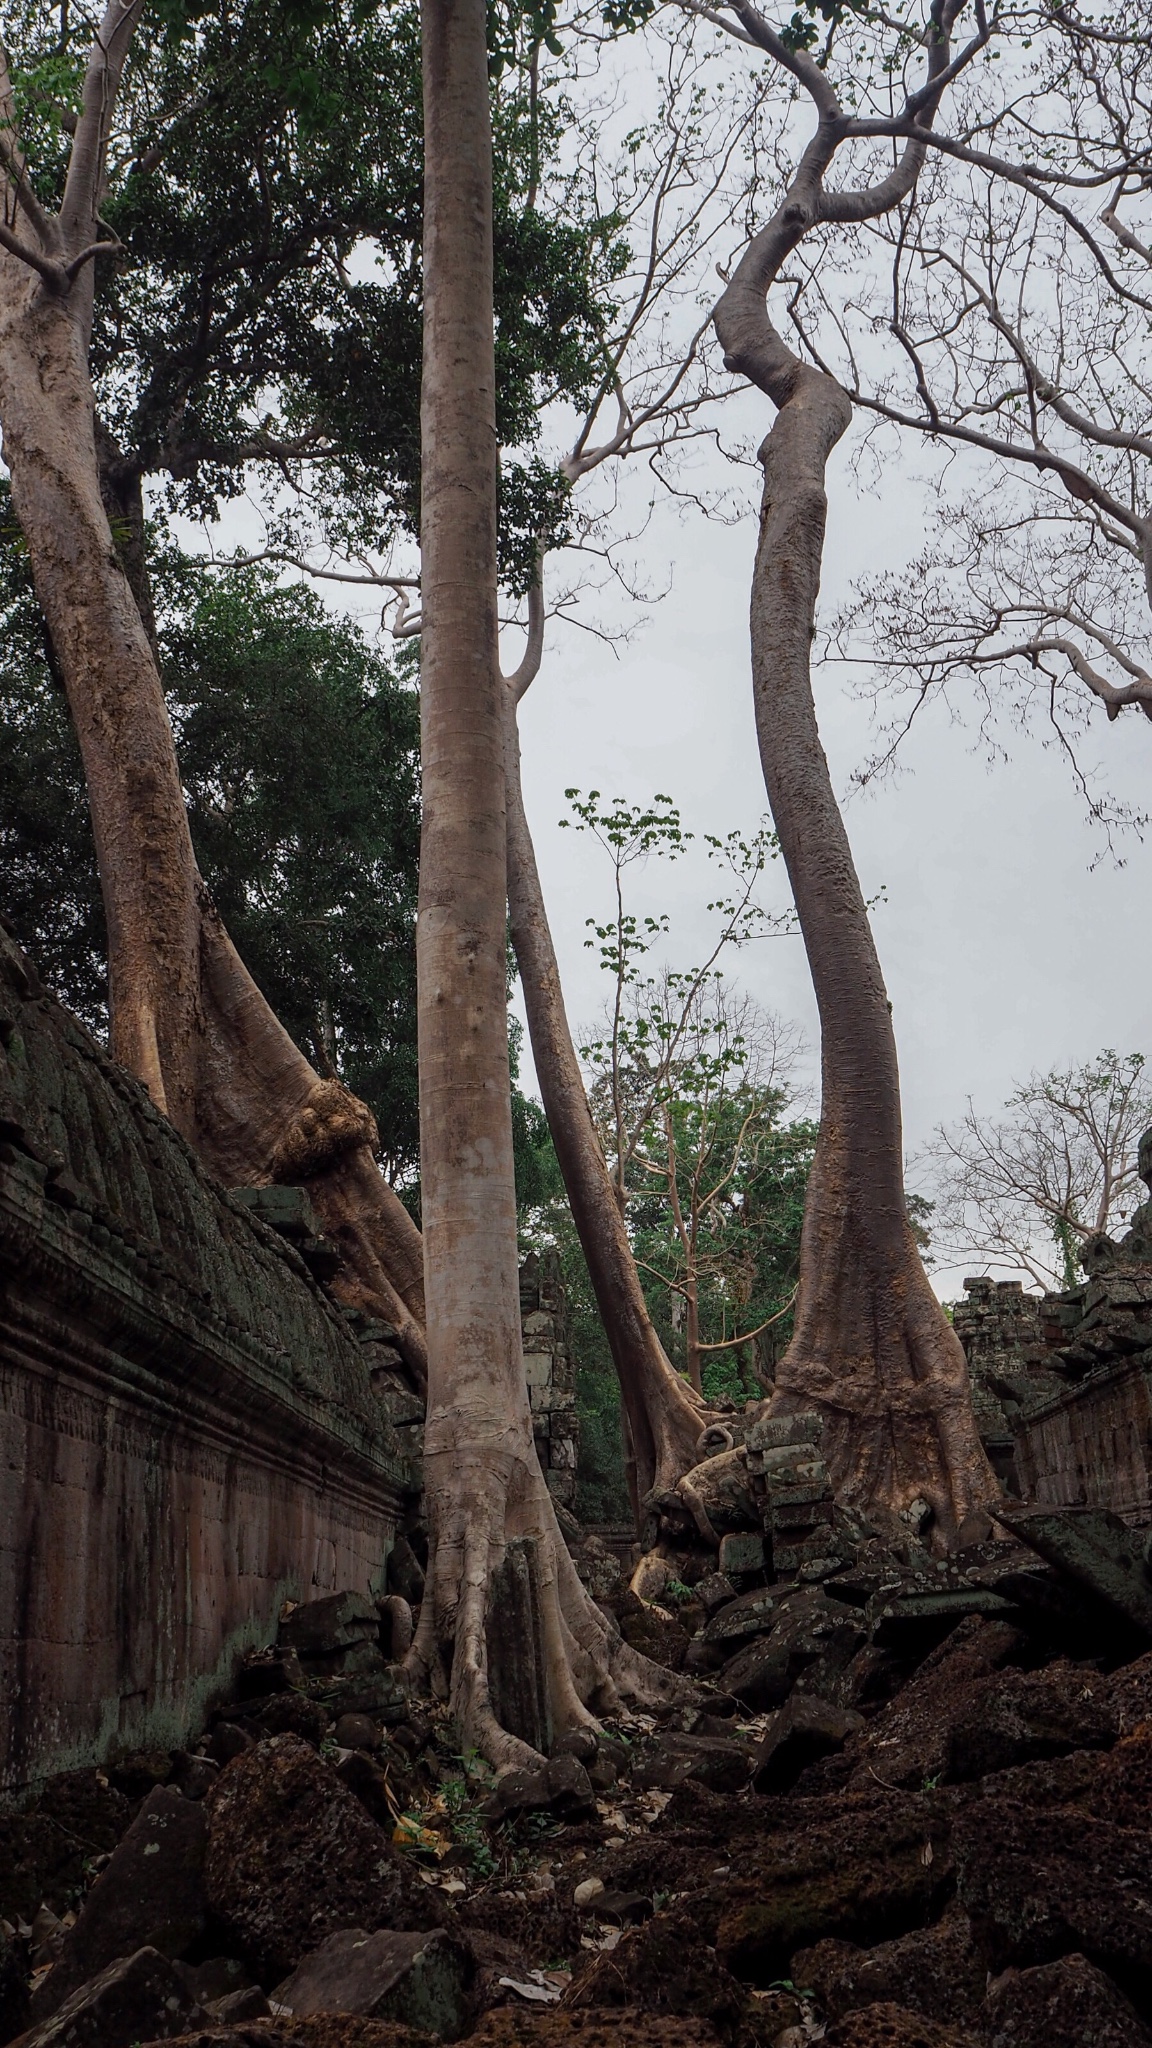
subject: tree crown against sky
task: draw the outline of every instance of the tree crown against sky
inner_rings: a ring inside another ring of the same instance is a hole
[[[1024,1274],[1035,1286],[1068,1289],[1081,1281],[1080,1248],[1099,1231],[1116,1235],[1133,1208],[1146,1197],[1136,1164],[1139,1139],[1152,1122],[1152,1094],[1142,1054],[1104,1050],[1092,1061],[1030,1077],[1013,1092],[997,1115],[979,1116],[972,1103],[958,1124],[939,1128],[915,1166],[934,1198],[932,1233],[936,1264],[968,1262]]]
[[[1110,791],[1101,717],[1152,712],[1149,606],[1152,572],[1149,310],[1152,306],[1152,228],[1146,172],[1152,145],[1152,21],[1107,8],[1045,10],[1025,6],[990,10],[986,53],[953,87],[953,117],[939,147],[930,148],[913,195],[867,228],[830,228],[796,253],[790,317],[801,351],[840,378],[864,420],[855,448],[863,480],[874,490],[897,445],[940,486],[930,528],[913,561],[867,579],[829,623],[828,652],[851,663],[878,711],[879,743],[859,772],[865,781],[893,763],[906,730],[935,698],[976,723],[993,749],[1002,750],[1011,727],[1033,730],[1064,755],[1078,790],[1099,825],[1145,824],[1146,812]]]
[[[127,462],[164,479],[171,505],[209,520],[250,482],[291,509],[303,489],[311,512],[347,541],[379,543],[418,520],[420,327],[421,129],[417,9],[344,0],[323,9],[286,0],[146,9],[131,50],[118,109],[103,216],[124,247],[100,263],[91,351],[99,407]],[[556,79],[529,77],[521,17],[496,10],[494,29],[509,56],[494,83],[498,420],[501,441],[524,452],[506,477],[507,543],[562,508],[562,490],[530,453],[541,394],[561,392],[579,404],[602,372],[601,329],[624,254],[615,217],[557,161],[571,111]],[[28,1],[5,9],[4,26],[34,183],[49,203],[61,184],[87,27],[64,10]]]

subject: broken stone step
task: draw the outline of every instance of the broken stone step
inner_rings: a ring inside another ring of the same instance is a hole
[[[1113,1614],[1132,1625],[1144,1636],[1152,1639],[1152,1590],[1144,1560],[1145,1533],[1130,1529],[1117,1516],[1102,1508],[1005,1507],[997,1509],[997,1518],[1012,1533],[1052,1565],[1103,1602]]]
[[[300,2018],[322,2013],[357,2015],[417,2028],[448,2042],[458,2039],[468,2021],[468,1993],[472,1972],[471,1956],[463,1943],[444,1931],[413,1933],[348,1929],[334,1933],[270,1994],[273,2015]]]
[[[374,1603],[363,1594],[349,1590],[298,1606],[280,1622],[279,1639],[281,1645],[294,1650],[302,1657],[326,1656],[365,1641],[375,1641],[378,1635],[379,1619]]]
[[[70,1994],[115,1961],[148,1948],[175,1957],[182,1953],[206,1930],[208,1915],[203,1876],[207,1828],[205,1807],[169,1785],[156,1785],[85,1899],[75,1923],[65,1935],[58,1961],[33,1995],[33,2019],[42,2019],[59,2010]]]
[[[191,1996],[172,1962],[152,1947],[144,1947],[128,1957],[117,1960],[73,1992],[57,2011],[20,2037],[19,2048],[135,2048],[135,2044],[171,2039],[207,2022],[207,2013]]]
[[[754,1589],[727,1602],[714,1613],[702,1632],[704,1641],[709,1644],[736,1644],[750,1638],[766,1634],[772,1629],[777,1604],[771,1593],[764,1589]]]
[[[796,1691],[774,1717],[754,1757],[752,1787],[759,1793],[779,1793],[789,1790],[807,1766],[842,1749],[849,1738],[865,1726],[863,1715]]]
[[[916,1592],[890,1597],[882,1595],[869,1602],[865,1612],[874,1642],[881,1648],[897,1648],[912,1635],[922,1634],[926,1626],[936,1624],[947,1627],[971,1615],[1010,1617],[1014,1611],[1010,1603],[999,1595],[978,1587],[953,1587],[930,1592]]]

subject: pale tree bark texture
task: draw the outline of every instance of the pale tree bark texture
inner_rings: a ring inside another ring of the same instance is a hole
[[[886,183],[862,193],[827,193],[822,179],[849,127],[826,77],[804,56],[788,52],[749,6],[739,11],[744,28],[806,85],[819,117],[817,132],[776,215],[750,244],[719,303],[714,321],[728,367],[743,373],[773,400],[778,415],[760,450],[764,489],[751,604],[752,659],[757,732],[767,791],[803,934],[820,1015],[822,1086],[820,1133],[805,1209],[794,1337],[778,1369],[772,1410],[783,1414],[812,1406],[823,1412],[829,1464],[840,1499],[867,1509],[899,1512],[920,1496],[934,1509],[934,1539],[941,1548],[982,1530],[999,1491],[976,1432],[963,1351],[931,1290],[908,1222],[904,1189],[899,1077],[890,1009],[863,896],[817,728],[809,663],[826,521],[825,471],[829,456],[851,419],[851,405],[837,381],[793,355],[768,319],[767,294],[791,248],[820,220],[855,220],[889,209],[913,189],[924,147],[913,139]],[[951,19],[935,14],[928,42],[929,79],[946,67]]]
[[[698,1460],[698,1439],[710,1420],[707,1408],[672,1367],[652,1323],[611,1179],[593,1124],[565,1012],[559,975],[514,758],[510,766],[508,792],[508,896],[512,936],[520,973],[537,1077],[565,1186],[619,1379],[635,1459],[637,1495],[668,1489]],[[514,730],[509,743],[513,758],[519,753]]]
[[[667,1675],[646,1671],[585,1593],[568,1554],[536,1455],[522,1360],[506,1006],[505,684],[499,671],[497,604],[497,455],[492,284],[492,166],[485,0],[422,0],[425,121],[424,364],[421,419],[421,656],[423,815],[417,949],[422,1181],[429,1371],[424,1463],[430,1554],[424,1602],[409,1665],[449,1696],[462,1736],[501,1768],[535,1762],[535,1753],[496,1719],[488,1662],[487,1624],[491,1582],[511,1540],[532,1539],[550,1720],[556,1734],[586,1723],[616,1699],[616,1680],[652,1695],[669,1690]]]
[[[50,217],[38,204],[19,159],[11,84],[0,70],[0,115],[6,123],[0,190],[0,423],[13,500],[84,761],[108,930],[112,1050],[227,1185],[289,1179],[304,1184],[346,1260],[341,1285],[347,1299],[396,1323],[413,1375],[422,1380],[424,1359],[420,1234],[374,1164],[372,1115],[337,1083],[321,1080],[280,1025],[233,949],[197,872],[150,618],[143,616],[111,532],[103,495],[89,363],[93,267],[112,107],[140,6],[111,1],[94,42],[61,210]]]
[[[523,798],[516,713],[517,678],[510,679],[506,743],[507,871],[508,911],[538,1082],[571,1210],[618,1375],[633,1463],[633,1507],[638,1517],[646,1495],[671,1489],[699,1459],[698,1440],[711,1419],[706,1406],[673,1368],[653,1326],[608,1168],[594,1127],[565,1009],[560,977]],[[542,604],[535,592],[533,633],[542,629]],[[534,674],[530,646],[528,661],[520,676]]]

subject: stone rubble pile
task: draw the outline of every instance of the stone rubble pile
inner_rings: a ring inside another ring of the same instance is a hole
[[[381,1601],[348,1591],[284,1611],[276,1644],[249,1654],[193,1750],[140,1755],[52,1781],[31,1809],[0,1824],[0,2040],[34,2048],[415,2048],[458,2038],[490,2048],[951,2048],[1152,2048],[1152,1608],[1143,1537],[1103,1514],[1013,1509],[949,1559],[933,1557],[922,1503],[898,1524],[872,1528],[832,1502],[816,1417],[773,1418],[753,1410],[729,1422],[685,1483],[654,1506],[647,1550],[629,1582],[595,1539],[570,1538],[577,1566],[627,1640],[683,1675],[683,1702],[663,1715],[627,1714],[550,1739],[542,1766],[495,1779],[476,1757],[460,1756],[446,1710],[411,1697],[397,1656],[423,1592],[419,1529],[397,1544]],[[530,1615],[532,1556],[522,1552],[517,1577]],[[539,1715],[524,1687],[508,1700]]]

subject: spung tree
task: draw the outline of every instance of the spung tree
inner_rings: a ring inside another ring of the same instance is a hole
[[[690,25],[676,20],[657,43],[660,84],[651,122],[611,138],[599,107],[566,137],[565,219],[602,224],[586,241],[589,280],[600,278],[595,349],[568,356],[562,381],[553,372],[538,381],[542,413],[522,426],[534,454],[502,450],[499,556],[503,604],[526,603],[528,632],[522,661],[507,679],[509,712],[506,793],[509,926],[520,974],[536,1072],[580,1244],[620,1384],[631,1446],[635,1496],[670,1486],[695,1460],[708,1411],[671,1366],[655,1328],[588,1107],[569,1023],[521,785],[516,708],[541,667],[547,612],[579,618],[582,577],[566,587],[564,548],[587,549],[636,596],[627,568],[628,538],[615,515],[613,472],[631,456],[647,462],[663,488],[675,489],[680,462],[711,428],[708,411],[718,395],[700,347],[709,323],[700,320],[699,293],[707,287],[710,251],[742,209],[747,179],[734,171],[740,142],[762,135],[765,93],[757,80],[734,91],[725,66],[694,43]],[[290,559],[325,576],[395,588],[395,562],[387,549],[350,549],[322,513]],[[559,394],[578,405],[578,426],[553,470],[546,454],[550,402]],[[420,612],[409,595],[416,577],[403,581],[391,628],[400,639],[420,634]],[[524,16],[516,29],[530,50],[548,25]],[[535,209],[546,197],[531,166],[524,202]],[[496,202],[496,288],[501,280],[499,206]],[[530,93],[540,136],[551,132]],[[274,537],[266,553],[285,558]]]
[[[830,1468],[840,1497],[872,1511],[898,1511],[918,1494],[929,1501],[940,1547],[983,1528],[998,1491],[975,1428],[963,1352],[928,1284],[908,1215],[903,1180],[900,1092],[891,1012],[863,895],[818,732],[811,677],[811,653],[826,520],[825,465],[853,415],[844,387],[788,344],[767,303],[804,238],[889,215],[911,201],[948,89],[987,49],[992,30],[979,9],[967,43],[953,42],[964,0],[939,0],[903,20],[862,4],[806,4],[778,28],[749,0],[697,11],[770,64],[808,114],[809,134],[782,153],[782,192],[769,218],[751,235],[721,294],[713,320],[726,365],[766,394],[777,414],[760,449],[764,489],[751,599],[752,668],[757,730],[768,797],[810,965],[821,1025],[821,1111],[819,1137],[807,1197],[793,1338],[777,1372],[773,1413],[815,1407],[823,1413]],[[892,110],[893,79],[904,74],[903,103]]]
[[[647,1672],[589,1597],[574,1571],[535,1452],[522,1355],[506,1002],[505,690],[498,650],[497,486],[492,263],[492,144],[484,0],[423,0],[423,59],[426,148],[421,522],[423,819],[417,952],[423,1217],[428,1278],[428,1395],[424,1455],[430,1550],[427,1586],[410,1662],[419,1674],[448,1691],[463,1737],[499,1766],[532,1763],[536,1753],[497,1720],[487,1659],[491,1574],[512,1541],[526,1543],[536,1582],[547,1705],[556,1732],[591,1723],[623,1679],[652,1695],[675,1688],[665,1673]]]

